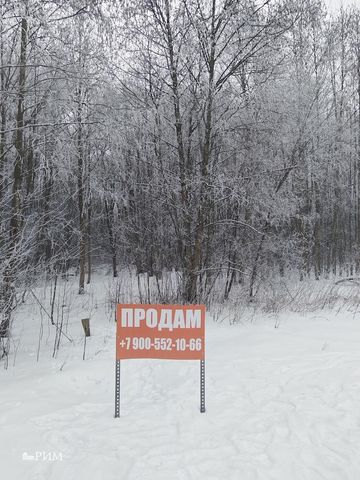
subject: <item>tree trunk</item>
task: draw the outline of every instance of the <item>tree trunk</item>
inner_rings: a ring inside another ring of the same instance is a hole
[[[114,236],[113,225],[112,212],[110,212],[110,210],[109,205],[107,200],[105,200],[105,205],[106,221],[108,229],[110,245],[111,256],[112,260],[113,276],[115,279],[118,275],[117,268],[117,255],[116,244]]]
[[[77,171],[78,193],[79,226],[80,237],[79,246],[79,294],[83,294],[85,291],[85,277],[86,255],[86,225],[85,216],[84,193],[85,189],[84,182],[84,159],[83,136],[82,113],[82,88],[79,86],[78,93],[78,100],[77,123],[78,130],[77,135],[77,150],[78,160]]]
[[[11,315],[14,297],[14,292],[16,280],[17,267],[21,259],[18,258],[19,252],[16,251],[19,242],[21,219],[21,208],[20,199],[22,184],[22,176],[24,153],[24,135],[23,131],[24,123],[24,105],[26,74],[27,37],[28,29],[27,18],[22,18],[21,23],[21,43],[20,47],[19,88],[16,123],[15,150],[15,162],[13,174],[13,180],[11,204],[10,233],[10,237],[9,246],[7,254],[7,265],[4,272],[3,281],[2,297],[3,317],[0,327],[0,337],[8,337],[10,333]]]
[[[87,261],[88,267],[87,284],[90,284],[91,280],[91,219],[92,211],[91,196],[89,196],[87,212]]]

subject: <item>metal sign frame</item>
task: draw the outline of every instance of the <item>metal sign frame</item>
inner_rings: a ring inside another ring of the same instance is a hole
[[[120,378],[121,364],[121,360],[116,359],[116,366],[115,387],[115,418],[119,418],[120,416]]]
[[[200,360],[200,411],[201,413],[205,413],[205,360]]]
[[[120,380],[121,364],[121,360],[116,360],[115,388],[115,413],[114,418],[120,418],[120,398],[121,386]],[[200,413],[206,413],[205,402],[205,360],[200,360]]]
[[[202,352],[199,353],[200,357],[200,413],[205,413],[205,355],[204,350],[205,346],[204,343],[205,339],[203,334],[203,343],[201,348]],[[115,418],[120,418],[120,405],[121,383],[121,359],[117,353],[115,372]],[[170,306],[164,305],[117,305],[117,327],[119,330],[119,312],[122,307],[146,308],[154,310],[154,307],[167,309],[167,313]],[[202,315],[202,328],[204,334],[205,328],[205,307],[203,306],[196,305],[191,308],[195,309],[201,309]],[[184,306],[179,305],[175,306],[171,306],[172,308],[188,310],[191,306]],[[158,358],[156,357],[140,356],[135,358]],[[117,343],[119,340],[119,336],[117,332]],[[188,360],[192,358],[184,358]],[[170,356],[169,359],[174,358]],[[117,352],[118,350],[118,344],[117,346]],[[172,344],[173,348],[174,344]]]

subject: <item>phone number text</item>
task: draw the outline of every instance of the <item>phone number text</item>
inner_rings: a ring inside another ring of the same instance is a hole
[[[170,338],[158,338],[152,339],[148,337],[126,337],[125,339],[121,340],[119,344],[121,348],[125,348],[127,350],[149,350],[153,349],[158,350],[169,351],[173,350],[180,351],[185,351],[188,349],[191,351],[202,351],[202,338],[192,338],[188,340],[182,338],[174,340]]]

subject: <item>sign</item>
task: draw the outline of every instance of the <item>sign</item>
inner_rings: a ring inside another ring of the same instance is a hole
[[[200,360],[200,413],[205,412],[205,306],[199,305],[193,306],[171,305],[149,305],[119,304],[117,308],[116,364],[115,403],[115,418],[120,417],[120,368],[121,360],[145,358],[158,359],[194,360]]]
[[[204,340],[205,330],[205,306],[157,305],[117,305],[117,360],[143,358],[189,360],[203,360],[205,356],[205,344]]]

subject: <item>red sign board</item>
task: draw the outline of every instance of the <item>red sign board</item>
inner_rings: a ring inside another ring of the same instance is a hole
[[[129,304],[125,305],[117,305],[117,335],[116,354],[117,360],[141,358],[192,360],[204,360],[205,356],[205,306],[159,305],[138,305]]]

